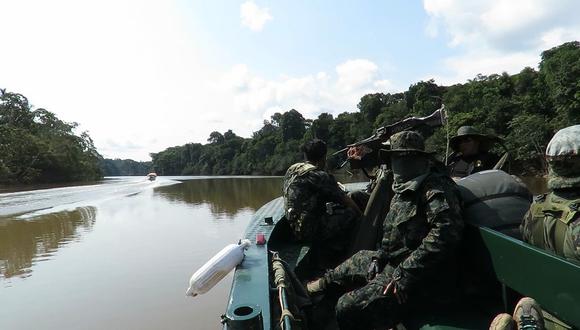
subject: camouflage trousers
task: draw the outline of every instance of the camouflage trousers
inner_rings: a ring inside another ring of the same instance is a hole
[[[349,209],[342,208],[334,211],[333,215],[326,214],[319,219],[320,223],[315,240],[322,241],[330,241],[338,239],[341,240],[352,235],[352,231],[355,226],[357,221],[356,216],[353,211]]]
[[[393,295],[384,296],[383,291],[385,286],[391,279],[394,268],[387,263],[373,279],[368,278],[369,271],[373,258],[378,258],[380,252],[376,251],[362,250],[357,253],[329,272],[325,276],[329,282],[334,282],[345,288],[354,288],[341,296],[336,305],[336,316],[340,329],[360,329],[391,328],[398,324],[406,313],[409,307],[408,303],[403,305],[399,304]]]
[[[358,220],[353,212],[347,208],[336,212],[331,215],[326,214],[319,219],[319,224],[316,235],[310,243],[310,250],[302,260],[297,265],[295,271],[296,275],[302,280],[311,279],[322,275],[326,269],[333,268],[345,260],[349,255],[351,248],[351,244],[358,229]]]
[[[364,190],[354,190],[356,191],[349,192],[348,195],[357,205],[361,211],[362,212],[364,212],[367,206],[368,202],[370,198],[370,193]]]

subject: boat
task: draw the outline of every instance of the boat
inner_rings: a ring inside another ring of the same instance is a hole
[[[533,297],[543,307],[547,329],[580,329],[580,266],[551,253],[519,240],[517,227],[532,198],[528,191],[514,191],[512,198],[498,190],[504,184],[488,185],[487,192],[495,198],[477,198],[482,182],[489,182],[493,178],[513,182],[513,177],[501,171],[493,170],[478,173],[458,181],[466,206],[465,220],[466,224],[459,260],[462,276],[475,288],[480,290],[477,294],[467,293],[449,304],[416,311],[399,325],[396,329],[487,329],[495,315],[502,312],[511,313],[517,301],[524,296]],[[247,249],[244,260],[236,267],[226,310],[222,318],[223,329],[321,329],[310,320],[308,303],[301,305],[300,293],[304,294],[304,288],[292,277],[292,270],[308,248],[305,244],[297,243],[290,238],[289,227],[284,217],[284,200],[280,197],[263,205],[253,216],[242,238],[255,242],[257,237],[265,237],[265,244],[253,244]],[[348,190],[362,189],[366,183],[346,184]],[[336,323],[329,322],[323,329],[337,329]],[[372,196],[365,213],[372,208]],[[505,219],[511,217],[511,223],[506,223]]]
[[[157,177],[157,174],[154,172],[150,172],[152,173],[148,173],[147,176],[148,180],[151,181],[155,181]]]

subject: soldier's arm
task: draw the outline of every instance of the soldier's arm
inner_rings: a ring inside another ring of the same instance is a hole
[[[563,249],[564,256],[574,262],[580,263],[580,217],[577,216],[577,219],[571,222],[567,231],[565,235],[565,239]]]
[[[336,181],[333,176],[325,172],[321,171],[317,175],[315,181],[313,181],[313,185],[317,186],[317,189],[325,196],[330,200],[337,203],[341,203],[347,207],[353,209],[359,216],[362,212],[353,200],[341,189]]]
[[[427,280],[430,270],[442,261],[448,258],[461,239],[463,230],[463,221],[459,201],[457,197],[452,190],[438,189],[427,189],[426,198],[426,211],[427,217],[430,227],[429,231],[420,244],[395,270],[394,274],[394,278],[399,283],[397,284],[404,292],[411,287],[417,282]]]
[[[527,242],[531,242],[532,232],[532,221],[533,215],[532,217],[531,207],[526,213],[520,226],[520,233],[521,231],[523,241]]]
[[[347,195],[345,194],[343,197],[343,203],[348,207],[352,209],[357,215],[361,215],[362,213],[362,212],[358,206],[354,201],[354,200]]]

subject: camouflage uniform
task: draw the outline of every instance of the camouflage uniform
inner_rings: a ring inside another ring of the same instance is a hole
[[[377,251],[362,250],[325,275],[326,283],[335,282],[344,287],[353,287],[357,288],[341,296],[336,306],[336,315],[341,329],[364,329],[376,327],[392,327],[397,324],[408,310],[420,301],[434,301],[437,288],[448,290],[455,274],[453,263],[454,250],[462,236],[463,223],[460,206],[459,194],[454,182],[446,175],[432,169],[430,172],[403,183],[394,183],[393,188],[395,193],[390,205],[390,210],[384,221],[383,227],[384,231],[380,247]],[[406,293],[409,299],[405,304],[399,304],[393,295],[383,295],[383,288],[392,280],[396,280],[398,289]]]
[[[523,237],[525,241],[563,256],[574,261],[580,262],[580,125],[576,125],[558,131],[554,136],[547,147],[546,154],[549,166],[548,187],[553,191],[536,197],[524,219],[521,228]]]
[[[500,158],[496,155],[487,151],[493,144],[503,141],[501,139],[493,135],[480,134],[473,126],[463,126],[459,128],[456,136],[450,139],[450,146],[454,151],[448,158],[446,163],[451,177],[456,177],[461,178],[484,170],[493,169]],[[459,151],[460,140],[467,137],[478,140],[479,142],[479,151],[476,155],[466,156],[462,155]]]
[[[455,153],[450,156],[447,161],[448,165],[447,165],[450,176],[461,178],[485,170],[493,169],[499,159],[497,155],[487,152],[481,152],[472,156],[465,156]]]
[[[354,222],[355,214],[343,204],[345,192],[341,190],[333,176],[309,163],[298,163],[291,166],[285,175],[283,192],[285,207],[285,215],[297,239],[302,241],[311,242],[315,240],[324,241],[337,237],[349,230]]]

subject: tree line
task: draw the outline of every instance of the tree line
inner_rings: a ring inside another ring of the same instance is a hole
[[[466,83],[449,86],[439,86],[432,80],[412,84],[407,91],[398,93],[379,93],[364,95],[357,106],[358,112],[344,112],[336,116],[324,112],[315,119],[305,119],[299,111],[292,109],[283,113],[276,113],[250,138],[239,137],[231,129],[223,133],[215,131],[210,134],[207,144],[193,143],[172,147],[160,152],[151,154],[153,167],[160,175],[282,175],[293,162],[301,161],[300,144],[315,137],[326,140],[330,153],[370,135],[378,127],[390,124],[410,116],[426,116],[445,104],[449,116],[447,128],[437,130],[427,141],[427,148],[443,156],[446,148],[447,134],[454,135],[459,126],[468,125],[474,126],[484,132],[502,137],[512,157],[512,171],[521,174],[537,174],[543,171],[543,152],[548,141],[557,129],[580,123],[580,43],[575,40],[542,52],[538,71],[528,66],[517,74],[511,75],[506,74],[478,75]],[[331,157],[328,164],[332,169],[345,158]]]
[[[370,135],[378,127],[390,124],[410,116],[426,116],[444,104],[449,116],[446,128],[436,130],[427,142],[427,148],[444,156],[448,133],[454,134],[458,127],[465,125],[475,126],[484,132],[496,134],[503,138],[513,158],[512,172],[522,174],[536,174],[543,170],[543,150],[554,132],[561,128],[580,123],[580,42],[572,41],[542,52],[538,70],[527,67],[517,74],[479,75],[465,83],[448,86],[439,86],[432,80],[412,84],[407,91],[396,93],[377,93],[365,95],[360,99],[356,112],[343,112],[337,115],[322,113],[315,119],[307,119],[296,109],[274,114],[249,138],[242,138],[231,130],[211,133],[206,144],[192,143],[173,147],[151,154],[152,162],[137,162],[132,160],[104,159],[97,151],[88,132],[76,133],[77,124],[64,122],[45,109],[33,109],[24,95],[0,90],[0,184],[20,183],[84,181],[100,179],[104,175],[144,175],[152,169],[161,175],[282,175],[292,163],[302,160],[299,145],[313,138],[325,139],[331,153]],[[330,157],[329,168],[335,168],[345,157]]]
[[[151,172],[152,172],[152,163],[149,161],[137,161],[130,159],[101,159],[100,166],[105,176],[144,176]]]
[[[55,114],[42,108],[33,109],[24,95],[0,90],[0,184],[51,182],[87,181],[101,179],[102,171],[99,165],[100,156],[87,132],[75,133],[78,123],[67,123],[57,118]]]

